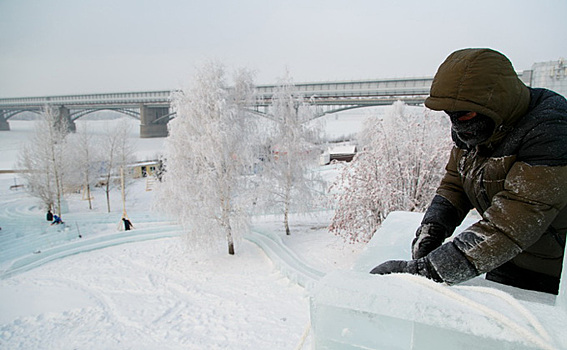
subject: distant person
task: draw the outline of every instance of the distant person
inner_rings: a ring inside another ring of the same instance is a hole
[[[57,215],[53,215],[53,223],[52,221],[51,225],[56,225],[63,224],[63,222],[61,218]]]
[[[412,242],[412,261],[388,261],[371,270],[372,274],[408,273],[420,275],[449,285],[459,283],[485,273],[488,280],[525,289],[558,294],[567,228],[567,100],[553,91],[539,88],[528,88],[518,77],[511,63],[502,53],[489,49],[464,49],[452,53],[440,66],[435,76],[425,105],[430,109],[444,111],[450,117],[454,144],[444,176]],[[483,218],[466,229],[450,242],[444,243],[473,207]]]
[[[123,216],[122,220],[124,224],[124,227],[125,231],[131,230],[131,229],[135,227],[132,224],[130,220],[124,217]]]
[[[53,215],[50,209],[49,209],[46,215],[46,220],[49,221],[53,221]]]

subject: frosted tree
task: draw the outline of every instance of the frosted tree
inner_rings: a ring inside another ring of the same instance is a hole
[[[252,75],[244,69],[236,73],[232,87],[227,87],[225,69],[222,64],[209,62],[198,71],[192,87],[176,94],[172,98],[172,106],[176,112],[176,117],[169,124],[169,135],[165,142],[164,174],[158,190],[157,207],[179,220],[187,233],[188,246],[207,250],[224,241],[228,246],[228,253],[232,256],[235,252],[235,241],[247,227],[249,206],[251,202],[246,195],[246,183],[253,164],[256,149],[254,145],[255,135],[253,117],[245,110],[253,95]]]
[[[361,150],[354,159],[342,172],[331,188],[335,192],[336,208],[330,227],[330,231],[352,242],[368,241],[389,212],[398,210],[409,211],[423,211],[433,197],[442,177],[447,155],[451,145],[448,119],[443,114],[421,109],[421,112],[411,111],[400,101],[390,107],[384,119],[376,118],[370,119],[366,122],[360,138]]]
[[[126,120],[122,120],[116,127],[106,128],[102,145],[102,158],[104,165],[102,172],[105,184],[104,189],[106,197],[107,209],[108,213],[111,213],[110,198],[110,193],[114,186],[120,182],[121,170],[122,168],[122,173],[127,174],[125,169],[128,164],[133,161],[133,147],[129,139],[130,127]]]
[[[272,100],[272,118],[275,122],[270,133],[270,151],[262,165],[262,199],[263,205],[275,208],[283,214],[283,219],[286,235],[290,235],[289,216],[292,211],[307,212],[312,209],[320,194],[324,191],[321,177],[313,169],[317,164],[318,158],[320,153],[317,144],[320,133],[320,124],[311,122],[313,118],[313,113],[309,105],[302,96],[295,93],[292,80],[288,74],[280,81]]]
[[[35,129],[29,143],[25,145],[21,153],[19,154],[18,165],[23,170],[22,177],[26,180],[30,194],[40,199],[47,209],[53,210],[61,217],[61,207],[62,201],[65,191],[64,182],[67,164],[65,159],[66,145],[66,138],[68,131],[67,126],[59,121],[57,110],[50,106],[45,106],[41,114],[39,119],[35,124]]]
[[[69,180],[76,188],[82,188],[88,201],[89,209],[92,209],[91,187],[95,184],[100,173],[101,154],[100,149],[96,145],[99,140],[95,139],[94,135],[88,132],[88,127],[86,123],[79,127],[76,133],[69,136],[69,144],[71,145],[68,159],[73,165],[73,176]]]

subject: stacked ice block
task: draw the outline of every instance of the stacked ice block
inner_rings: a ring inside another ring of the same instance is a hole
[[[522,290],[490,282],[481,277],[457,286],[438,284],[421,277],[404,274],[377,276],[367,273],[375,266],[384,261],[392,259],[410,259],[410,243],[422,218],[421,214],[397,212],[390,214],[351,270],[330,273],[320,281],[311,293],[312,344],[314,349],[410,349],[414,350],[467,349],[567,349],[567,303],[566,298],[567,270],[564,266],[560,293],[558,297],[543,293]],[[465,221],[458,232],[479,218],[470,217]]]

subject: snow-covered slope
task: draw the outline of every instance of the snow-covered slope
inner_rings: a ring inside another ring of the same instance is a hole
[[[0,179],[0,195],[11,200],[3,201],[0,217],[0,230],[3,277],[0,281],[0,349],[224,349],[290,349],[296,347],[309,322],[307,293],[297,282],[306,284],[337,268],[348,268],[358,250],[325,231],[330,213],[321,213],[313,217],[292,217],[292,236],[286,238],[279,216],[258,217],[254,222],[259,232],[270,232],[271,238],[258,233],[238,243],[236,256],[230,257],[223,253],[206,256],[188,251],[184,239],[178,235],[179,227],[164,220],[146,207],[153,193],[144,191],[144,179],[134,184],[130,192],[127,208],[136,230],[126,232],[117,230],[120,217],[120,212],[105,214],[102,192],[94,192],[96,212],[85,211],[86,204],[78,194],[67,199],[71,213],[64,215],[68,229],[52,226],[44,219],[44,212],[22,191],[9,191],[10,175],[2,175]],[[315,262],[316,268],[310,266],[310,260]]]

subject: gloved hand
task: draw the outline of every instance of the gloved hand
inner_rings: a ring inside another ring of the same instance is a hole
[[[431,223],[429,224],[422,224],[418,229],[416,233],[416,237],[412,243],[412,259],[418,259],[424,257],[432,251],[441,246],[447,235],[446,229],[438,224]]]
[[[393,260],[387,261],[376,267],[369,272],[372,274],[376,274],[383,275],[395,273],[406,273],[423,276],[429,279],[431,279],[437,282],[444,282],[432,266],[427,258],[422,258],[420,259],[407,261],[401,260]]]

